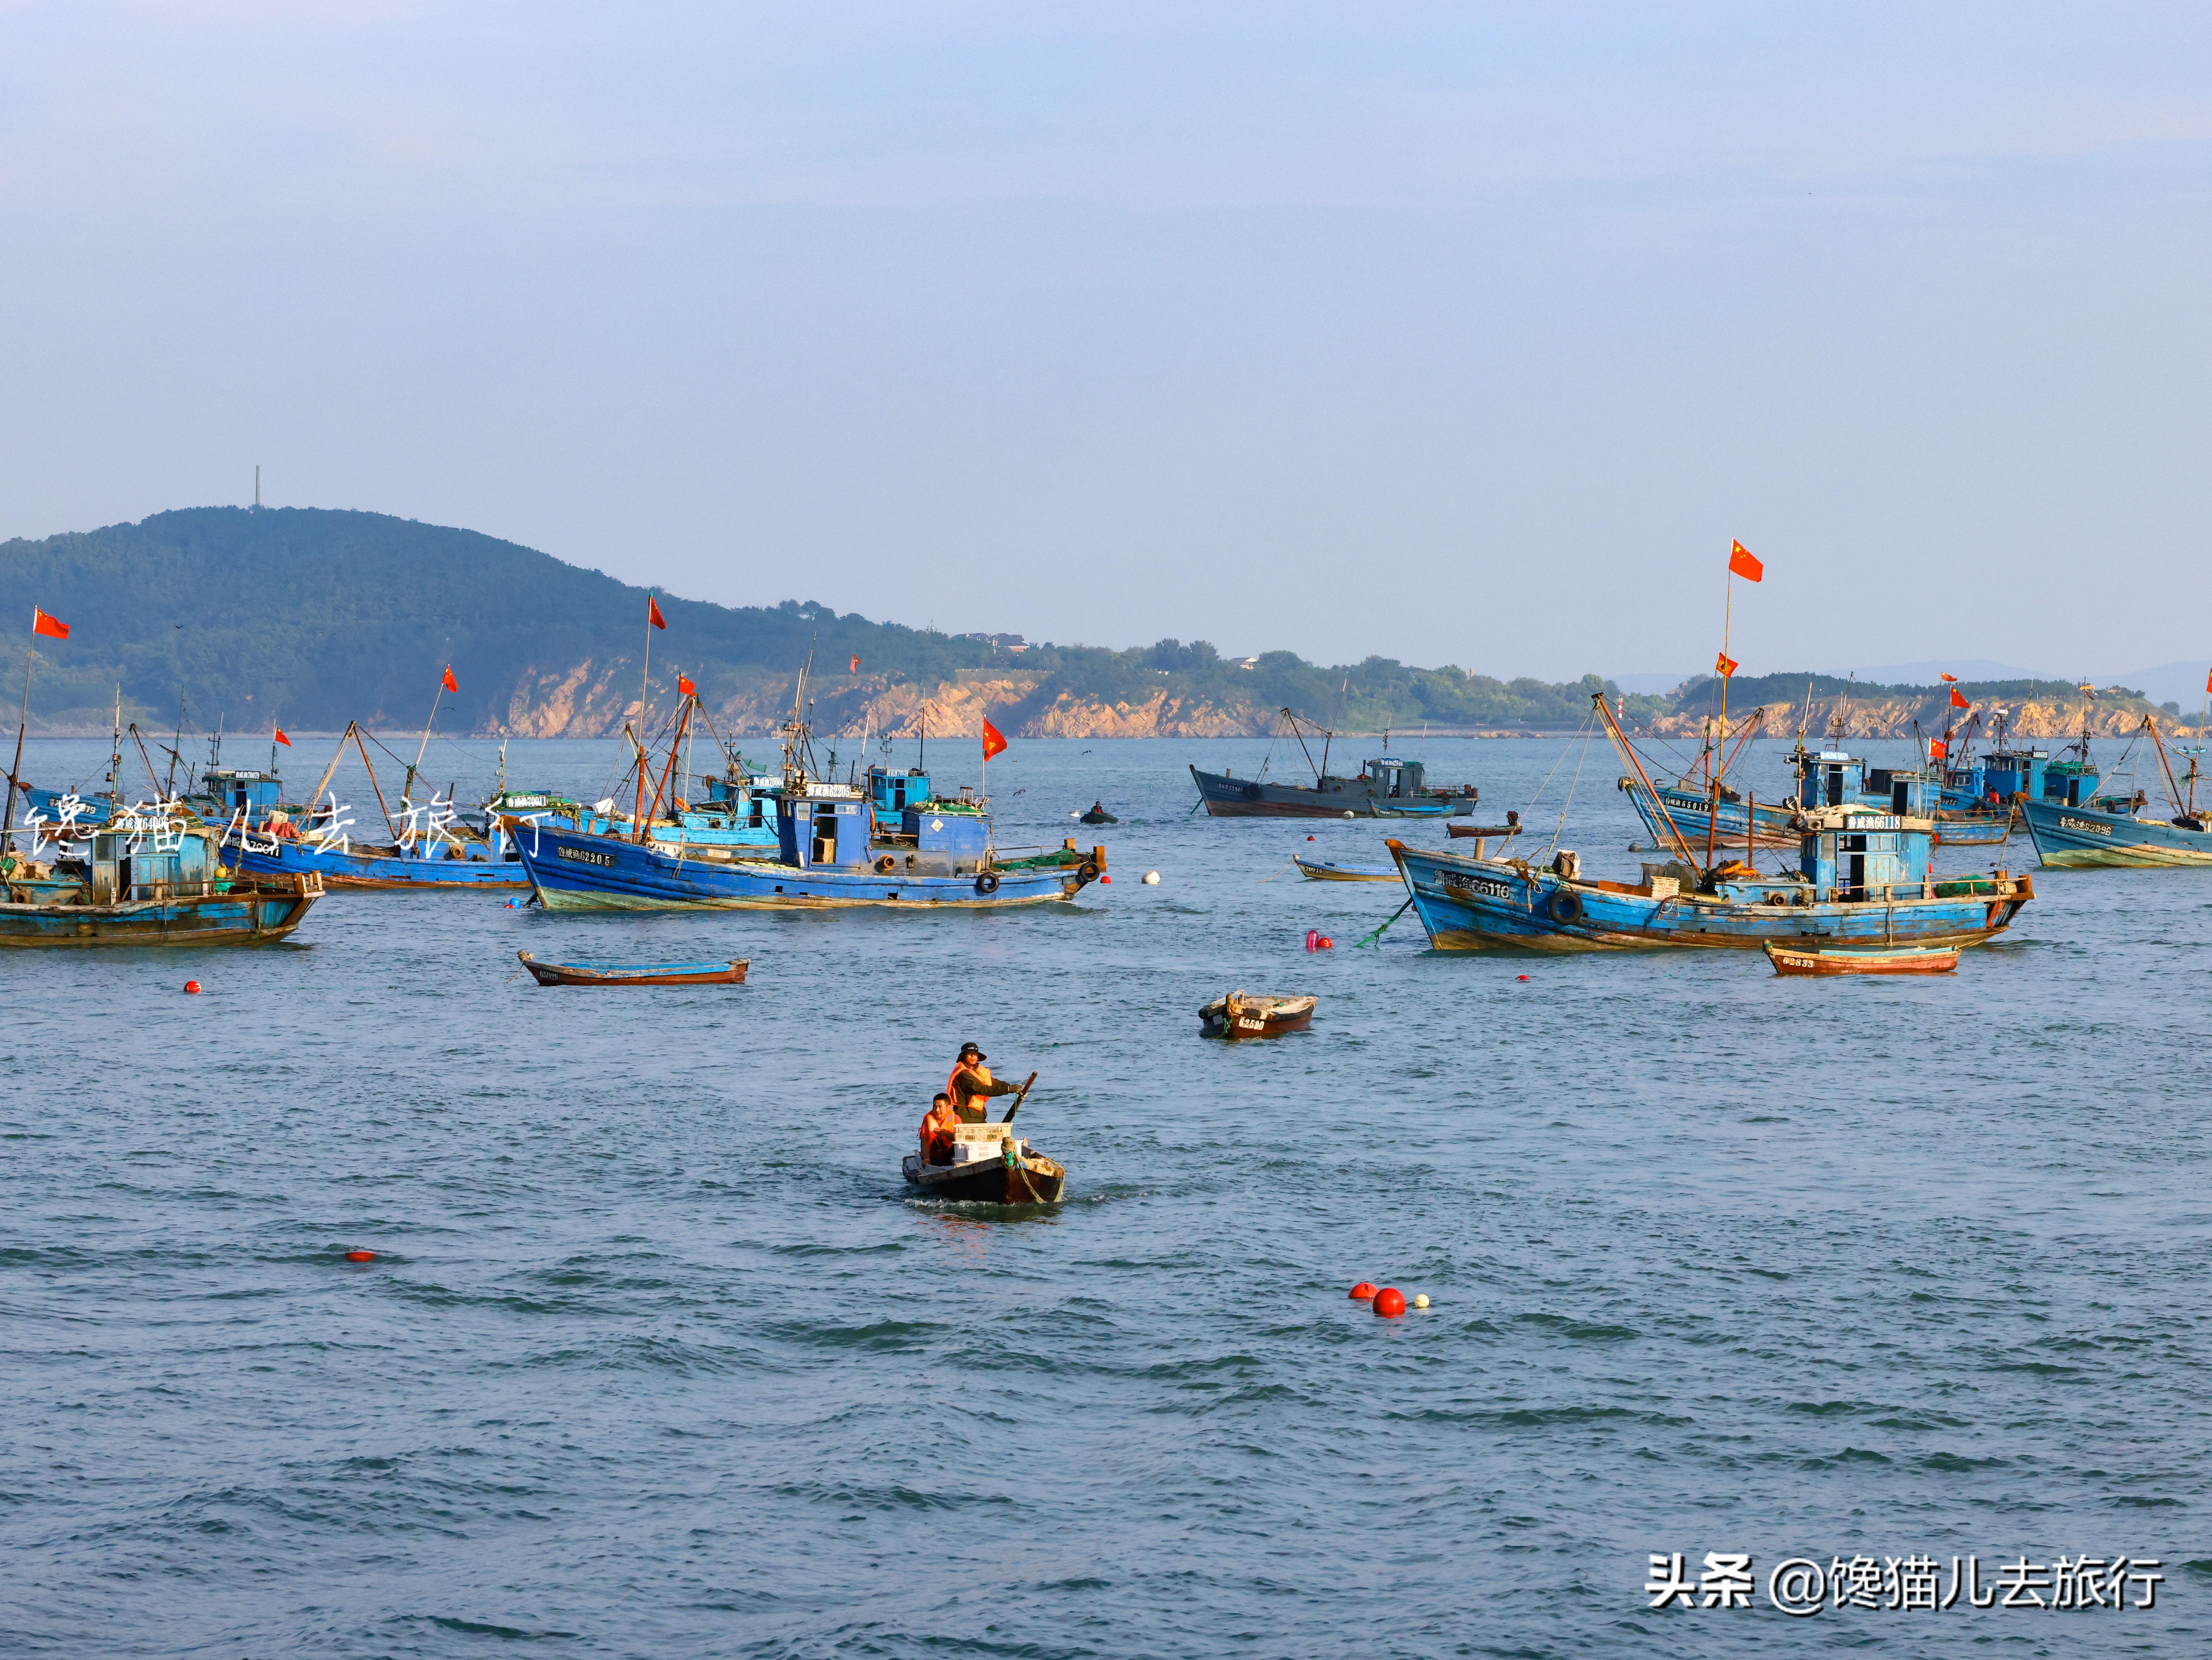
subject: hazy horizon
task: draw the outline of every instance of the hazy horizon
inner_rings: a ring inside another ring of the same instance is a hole
[[[1559,681],[1615,663],[1706,665],[1720,642],[1724,551],[1739,537],[1766,562],[1766,581],[1735,587],[1730,650],[1748,673],[1964,652],[2007,661],[2170,665],[2207,649],[2196,544],[2204,501],[2209,21],[2185,7],[1393,9],[1257,8],[1048,15],[1007,6],[828,8],[341,5],[301,12],[239,4],[24,6],[0,12],[7,88],[0,289],[16,319],[0,537],[82,530],[190,503],[249,501],[258,462],[271,504],[366,508],[483,531],[618,576],[734,605],[806,598],[880,619],[1121,647],[1171,635],[1337,663],[1376,655]]]

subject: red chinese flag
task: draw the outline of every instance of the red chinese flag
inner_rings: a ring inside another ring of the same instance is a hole
[[[666,626],[665,619],[657,604],[657,600],[653,596],[648,595],[648,622],[653,628],[665,629]]]
[[[1950,691],[1950,706],[1955,708],[1966,708],[1970,707],[1970,702],[1954,685]]]
[[[696,694],[696,685],[690,678],[679,674],[678,682],[678,689],[680,696],[690,696]]]
[[[985,761],[1008,748],[1007,740],[986,718],[982,726],[982,752]]]
[[[1948,757],[1948,745],[1943,739],[1930,739],[1929,746],[1930,759],[1944,759]]]
[[[273,742],[288,747],[291,746],[290,740],[279,726],[274,728],[273,738]]]
[[[1763,564],[1738,541],[1733,541],[1728,568],[1734,574],[1753,582],[1763,581]]]
[[[860,661],[859,655],[855,654],[850,658],[849,672],[855,674],[859,672]]]
[[[1956,677],[1947,672],[1941,675],[1942,681],[1948,683],[1955,682]]]
[[[1716,672],[1724,678],[1731,677],[1738,666],[1738,663],[1723,654],[1717,654],[1717,658]]]
[[[2207,692],[2208,696],[2212,696],[2212,673],[2208,673]]]
[[[58,639],[67,639],[70,632],[69,626],[47,614],[34,605],[33,633]]]
[[[442,684],[445,690],[458,693],[458,685],[449,664],[445,670],[442,679]]]

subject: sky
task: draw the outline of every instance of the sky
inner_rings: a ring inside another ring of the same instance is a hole
[[[271,504],[364,508],[477,529],[685,596],[738,605],[809,599],[879,619],[1117,647],[1172,636],[1339,662],[1374,655],[1547,679],[1704,668],[1723,635],[1747,672],[1961,657],[2099,672],[2212,654],[2203,549],[2212,456],[2212,9],[2190,5],[836,5],[470,3],[0,3],[0,535],[40,536],[251,496],[257,463]],[[1766,580],[1724,592],[1727,547],[1739,538],[1765,562]]]

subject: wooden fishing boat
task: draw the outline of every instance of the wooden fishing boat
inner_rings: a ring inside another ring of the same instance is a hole
[[[1770,940],[1763,946],[1778,976],[1926,975],[1955,971],[1960,953],[1956,946],[1940,948],[1799,948],[1780,946]]]
[[[1066,1176],[1065,1168],[1014,1134],[1007,1122],[957,1125],[951,1164],[925,1164],[918,1152],[905,1155],[902,1175],[921,1196],[951,1201],[1019,1206],[1057,1203],[1062,1198]]]
[[[1206,773],[1192,765],[1189,769],[1208,815],[1216,817],[1419,818],[1466,817],[1472,813],[1479,796],[1474,786],[1432,786],[1426,781],[1425,764],[1386,755],[1367,760],[1358,776],[1348,778],[1328,773],[1328,748],[1334,734],[1304,721],[1285,708],[1280,713],[1314,775],[1312,786],[1272,781],[1263,776],[1239,779],[1228,773]],[[1323,739],[1323,752],[1317,763],[1304,742],[1308,731]]]
[[[1293,862],[1307,879],[1331,881],[1367,881],[1395,882],[1401,879],[1395,867],[1350,866],[1293,855]]]
[[[531,952],[518,952],[518,958],[540,986],[665,986],[742,983],[749,969],[749,959],[692,963],[637,964],[600,963],[564,964],[538,962]]]
[[[61,947],[151,945],[261,944],[283,939],[294,932],[324,891],[313,873],[284,877],[226,878],[221,870],[216,833],[196,817],[145,817],[131,808],[65,848],[82,851],[45,866],[10,856],[0,861],[5,888],[0,897],[0,946]]]
[[[1201,1035],[1233,1040],[1275,1037],[1309,1027],[1318,999],[1314,996],[1252,996],[1239,989],[1200,1008]]]

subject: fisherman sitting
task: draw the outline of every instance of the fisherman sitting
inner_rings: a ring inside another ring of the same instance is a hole
[[[963,1045],[957,1063],[948,1079],[947,1091],[961,1122],[981,1122],[987,1119],[984,1098],[1015,1093],[1015,1085],[994,1079],[985,1062],[988,1058],[972,1041]]]
[[[940,1091],[933,1098],[931,1110],[921,1124],[920,1134],[923,1162],[932,1164],[948,1164],[952,1162],[952,1152],[955,1140],[955,1127],[960,1121],[953,1107],[951,1095]]]

